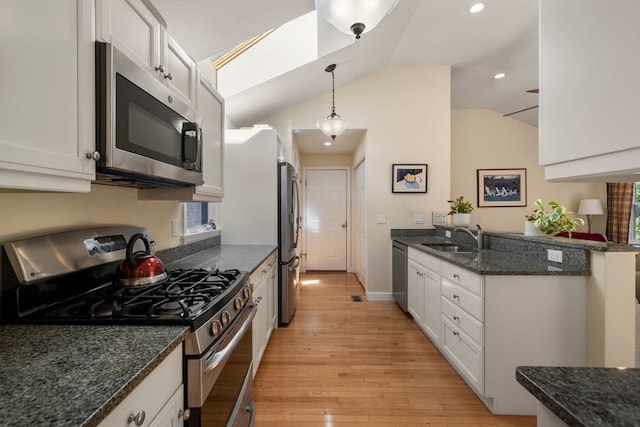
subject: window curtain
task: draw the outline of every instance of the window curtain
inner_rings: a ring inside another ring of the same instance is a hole
[[[634,182],[625,183],[607,183],[607,219],[606,232],[608,240],[615,243],[627,244],[629,237],[629,226],[633,196]]]

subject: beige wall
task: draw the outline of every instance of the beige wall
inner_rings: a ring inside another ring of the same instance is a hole
[[[390,228],[430,227],[431,210],[445,210],[450,193],[450,67],[396,67],[386,68],[336,88],[336,111],[351,122],[349,127],[367,129],[366,136],[353,159],[353,164],[367,158],[367,249],[368,281],[366,285],[369,296],[375,298],[376,294],[387,295],[391,289],[391,255]],[[291,129],[314,129],[317,119],[324,116],[330,101],[330,94],[324,94],[260,121],[273,125],[278,129],[283,140],[291,143]],[[391,171],[393,163],[425,163],[429,165],[428,176],[428,192],[424,194],[395,194],[391,192]],[[418,226],[413,223],[414,213],[423,213],[427,218],[426,224]],[[387,224],[376,224],[377,214],[386,214]]]
[[[539,198],[546,202],[553,199],[564,205],[571,211],[576,212],[581,198],[600,198],[606,211],[606,183],[551,183],[544,180],[544,168],[538,165],[538,129],[511,118],[506,118],[491,110],[451,110],[451,131],[451,197],[463,195],[477,207],[477,169],[527,168],[527,207],[476,208],[473,213],[486,229],[522,233],[524,227],[525,215],[532,211],[534,201]],[[592,231],[605,233],[606,216],[593,216]],[[579,230],[587,231],[586,224]]]
[[[96,225],[133,225],[147,227],[156,243],[156,249],[163,249],[180,245],[180,239],[172,237],[171,220],[183,218],[180,202],[154,201],[137,201],[137,190],[121,187],[112,187],[92,184],[92,190],[89,194],[63,193],[16,192],[0,193],[0,243],[24,236],[45,234],[56,230]]]
[[[300,164],[302,167],[307,166],[343,166],[352,167],[352,153],[342,153],[340,154],[316,154],[310,155],[300,154]]]

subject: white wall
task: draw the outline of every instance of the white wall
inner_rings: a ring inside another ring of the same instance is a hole
[[[538,129],[512,118],[506,117],[492,110],[452,110],[451,155],[451,197],[463,195],[477,207],[477,169],[498,169],[527,168],[527,207],[517,207],[475,208],[474,213],[486,229],[522,233],[526,215],[533,210],[535,200],[539,198],[546,202],[554,200],[564,205],[571,211],[576,212],[581,198],[600,198],[606,211],[606,183],[552,183],[544,180],[544,168],[538,165]],[[592,231],[604,233],[606,225],[606,215],[593,217]],[[580,227],[580,231],[587,231],[586,218],[584,227]]]
[[[358,161],[363,149],[367,164],[367,263],[369,267],[367,289],[369,298],[387,295],[391,290],[391,256],[390,229],[417,227],[413,222],[414,213],[423,213],[429,219],[433,210],[445,210],[450,193],[450,68],[446,66],[436,67],[396,67],[386,68],[336,88],[336,110],[343,117],[351,121],[350,127],[367,129],[366,138],[358,152]],[[331,94],[327,93],[260,121],[275,126],[280,131],[283,141],[291,141],[291,129],[314,129],[316,120],[325,116],[327,105],[331,105]],[[395,194],[391,192],[391,170],[394,163],[428,163],[428,192],[424,194]],[[387,224],[376,224],[377,214],[386,214]],[[429,220],[419,227],[431,227]]]

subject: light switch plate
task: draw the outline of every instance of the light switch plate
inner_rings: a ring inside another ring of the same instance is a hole
[[[446,213],[441,211],[435,211],[433,212],[432,213],[432,224],[435,225],[446,225]]]
[[[424,214],[414,214],[414,223],[417,224],[424,224],[424,219],[425,221]]]
[[[548,260],[551,261],[561,263],[563,262],[563,255],[562,251],[558,250],[556,250],[548,249]]]
[[[377,214],[377,218],[376,216],[377,222],[379,224],[384,224],[387,222],[387,218],[386,214]]]

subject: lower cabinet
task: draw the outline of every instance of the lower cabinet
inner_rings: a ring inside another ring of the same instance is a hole
[[[408,308],[416,323],[493,414],[536,415],[536,400],[515,380],[515,368],[521,365],[586,366],[586,291],[587,281],[585,276],[543,275],[526,276],[481,275],[413,248],[408,247]]]
[[[254,301],[257,305],[257,312],[252,324],[253,348],[253,376],[255,376],[266,348],[277,318],[276,300],[277,290],[277,256],[274,250],[252,273],[249,279],[253,289],[253,297]]]
[[[177,427],[183,425],[184,394],[183,383],[183,349],[181,344],[174,350],[119,404],[115,408],[99,425],[99,427],[129,427],[133,426],[162,427]]]

